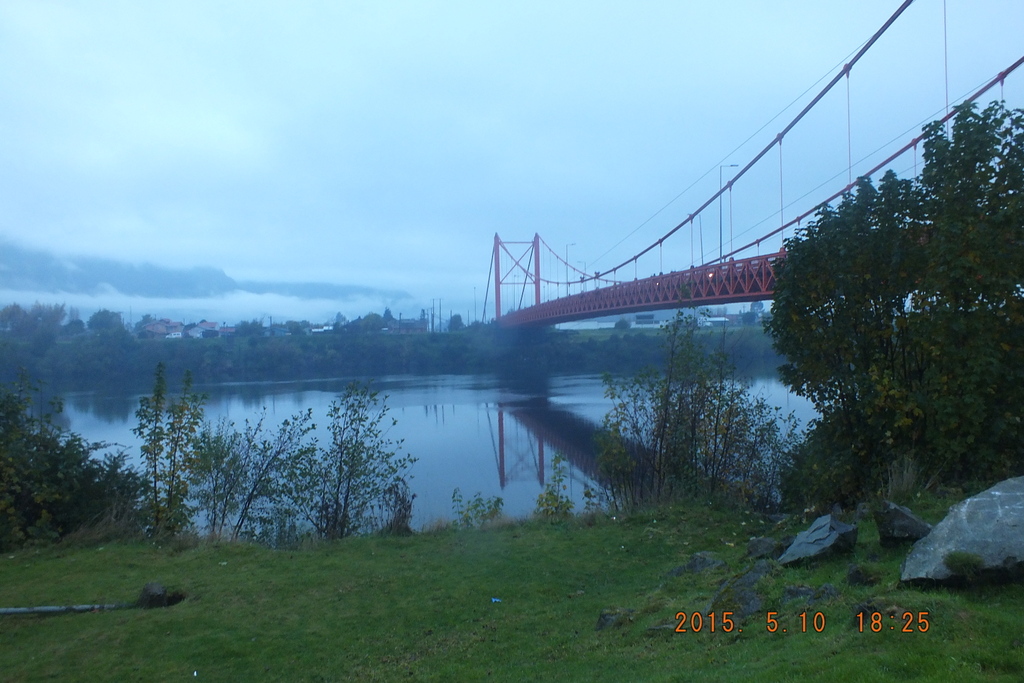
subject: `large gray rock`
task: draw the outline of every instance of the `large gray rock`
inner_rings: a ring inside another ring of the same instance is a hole
[[[878,529],[880,544],[887,547],[906,542],[916,541],[928,535],[931,531],[931,525],[923,521],[907,508],[888,501],[883,501],[880,508],[873,513]]]
[[[779,560],[780,564],[788,564],[801,560],[820,556],[832,552],[849,552],[853,550],[857,539],[857,527],[846,524],[837,519],[832,515],[825,515],[816,519],[808,529],[798,534],[793,542]]]
[[[945,558],[951,553],[967,553],[980,558],[980,575],[985,578],[999,580],[1019,580],[1024,577],[1024,476],[1006,480],[952,507],[946,517],[934,527],[930,534],[915,543],[902,567],[901,581],[919,581],[953,582],[970,577],[959,576],[946,565]]]

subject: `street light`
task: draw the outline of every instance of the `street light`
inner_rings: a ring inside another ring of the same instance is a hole
[[[720,242],[720,261],[722,260],[724,253],[723,223],[722,214],[722,194],[723,184],[722,169],[729,167],[737,167],[739,164],[728,164],[726,165],[720,165],[720,189],[718,198],[719,202]]]
[[[565,260],[566,286],[566,295],[569,296],[569,275],[568,270],[569,266],[568,257],[568,250],[569,246],[576,246],[576,243],[572,243],[570,244],[566,244],[565,249]]]

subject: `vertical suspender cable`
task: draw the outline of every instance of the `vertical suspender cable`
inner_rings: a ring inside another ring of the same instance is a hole
[[[947,15],[946,8],[946,0],[943,0],[943,30],[944,52],[944,69],[945,91],[945,112],[948,117],[949,112],[948,57]],[[949,118],[946,121],[947,137],[949,136],[950,126]]]
[[[699,229],[700,237],[700,260],[703,265],[705,252],[704,249],[703,237],[702,218],[702,214],[698,214]]]
[[[850,73],[848,70],[846,73],[847,97],[847,111],[848,133],[848,184],[852,184],[852,128],[851,107],[850,84]]]
[[[781,135],[778,140],[779,148],[779,162],[780,184],[780,225],[785,226],[784,211],[784,198],[783,175],[783,140]],[[785,241],[784,228],[782,234],[782,240]]]
[[[729,189],[729,196],[730,218],[730,252],[734,251],[733,250],[733,202],[732,183],[730,180]]]
[[[524,301],[526,287],[530,279],[530,272],[527,268],[524,272],[524,278],[518,309],[523,309],[523,299]],[[534,260],[539,254],[532,253],[535,251],[531,249],[531,256],[528,262],[528,267],[532,267]]]

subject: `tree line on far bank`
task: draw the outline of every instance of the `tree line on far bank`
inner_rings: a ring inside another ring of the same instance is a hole
[[[138,339],[123,328],[116,313],[88,319],[88,333],[65,333],[58,322],[64,314],[63,307],[36,305],[19,315],[8,305],[6,319],[18,318],[21,322],[0,324],[0,381],[13,381],[21,369],[53,391],[86,390],[117,387],[143,391],[157,363],[164,363],[170,377],[180,377],[189,370],[197,383],[315,379],[358,376],[371,377],[400,374],[494,374],[516,376],[552,373],[627,373],[660,362],[663,353],[657,336],[639,330],[617,331],[603,336],[553,330],[511,331],[492,325],[473,325],[449,334],[392,334],[363,331],[264,337],[258,322],[251,324],[253,335],[240,325],[233,338],[165,339]],[[765,335],[754,326],[729,331],[726,347],[734,362],[749,374],[771,374],[780,361]],[[708,347],[722,345],[721,331],[706,330],[702,339]]]

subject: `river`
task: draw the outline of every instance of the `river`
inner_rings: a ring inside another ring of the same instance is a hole
[[[551,461],[557,450],[568,459],[567,493],[582,510],[584,490],[594,473],[593,433],[610,407],[600,376],[555,376],[527,387],[515,386],[489,376],[437,376],[396,376],[375,380],[373,386],[384,397],[397,424],[388,431],[388,438],[403,441],[401,450],[416,457],[410,484],[415,494],[413,528],[453,517],[452,494],[457,487],[466,500],[478,492],[485,498],[501,496],[506,514],[516,517],[530,515],[551,473]],[[195,387],[209,396],[205,405],[206,419],[213,422],[225,416],[239,428],[266,408],[270,425],[310,408],[318,425],[317,436],[322,441],[329,437],[325,425],[328,406],[350,379],[291,382],[232,383]],[[61,423],[91,442],[117,443],[137,455],[139,442],[132,433],[140,394],[90,392],[67,394]],[[791,395],[777,379],[752,380],[750,388],[787,413],[792,411],[804,425],[815,413],[806,400]]]

